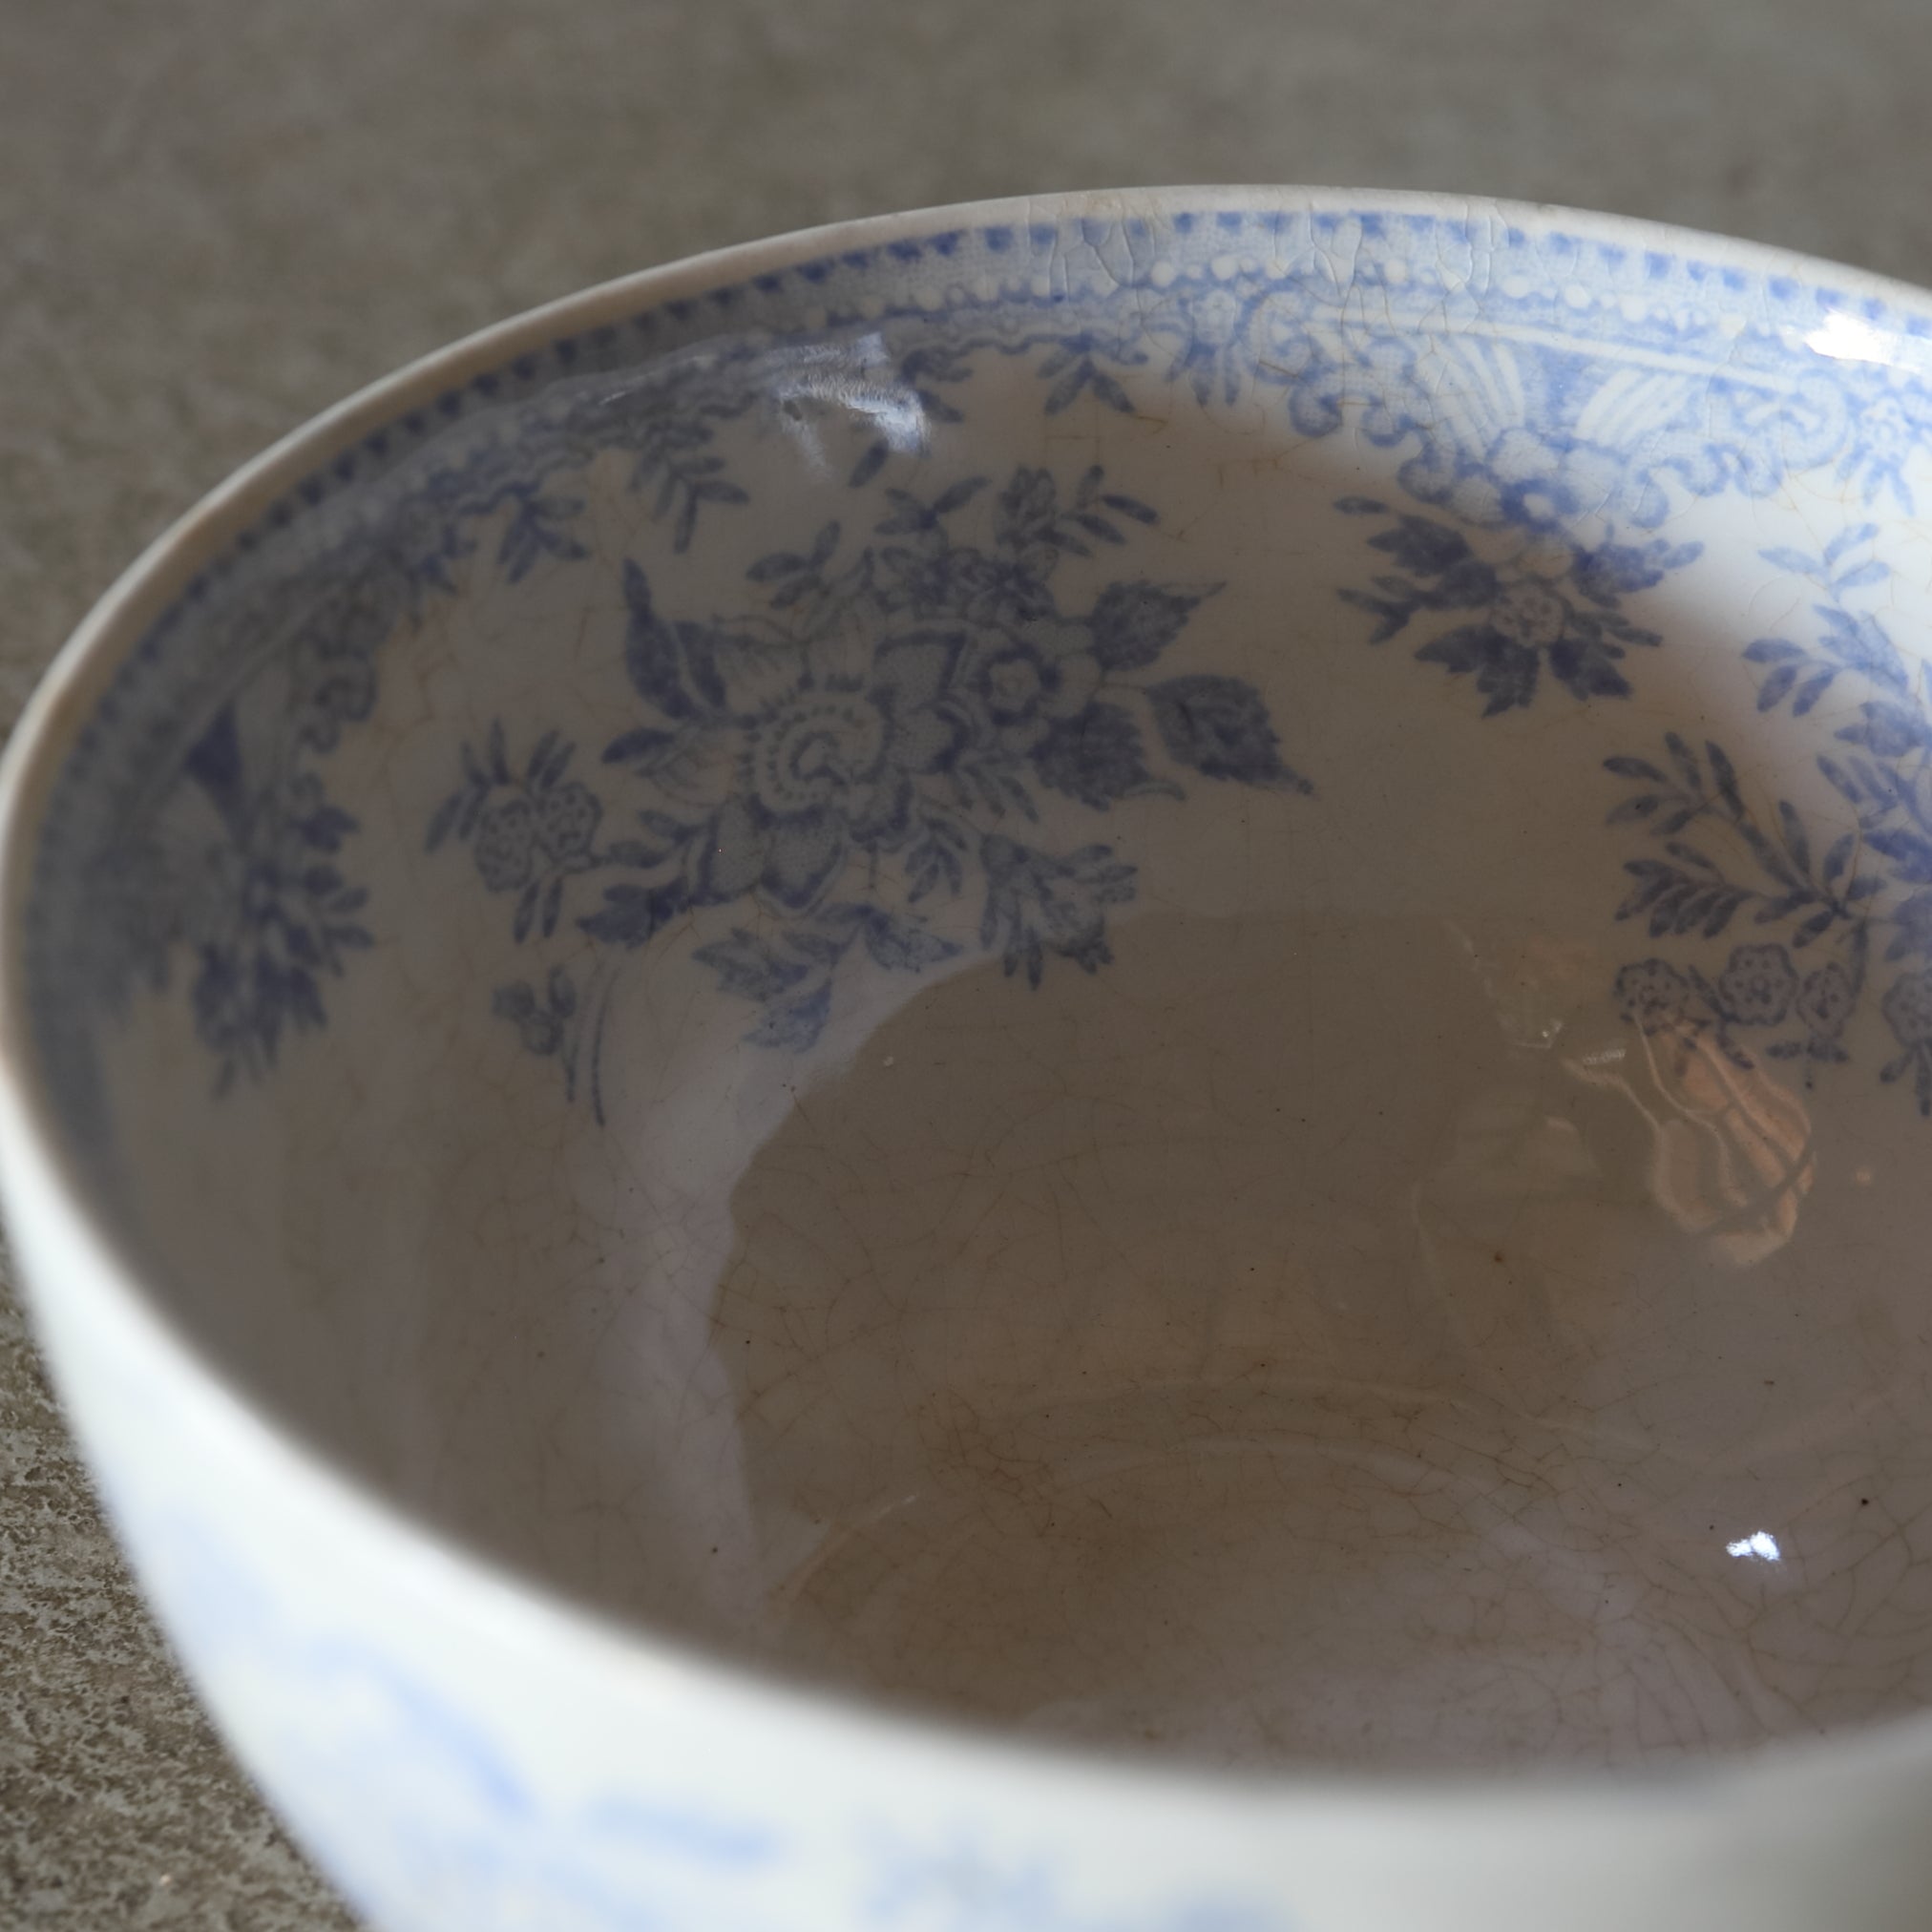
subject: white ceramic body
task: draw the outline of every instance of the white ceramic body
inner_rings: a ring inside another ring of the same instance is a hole
[[[761,1932],[829,1932],[874,1923],[926,1932],[1918,1932],[1932,1887],[1932,1755],[1922,1727],[1793,1753],[1766,1764],[1623,1779],[1247,1780],[1127,1769],[882,1718],[720,1670],[540,1600],[431,1541],[328,1476],[242,1410],[147,1316],[15,1137],[13,1227],[32,1278],[49,1286],[41,1322],[75,1422],[144,1585],[221,1729],[301,1838],[382,1932],[711,1924]]]
[[[97,1212],[30,1067],[17,989],[6,1003],[8,1075],[0,1090],[0,1183],[54,1373],[145,1586],[222,1728],[302,1838],[383,1932],[709,1926],[752,1932],[829,1932],[868,1924],[914,1932],[1904,1932],[1923,1925],[1932,1890],[1932,1722],[1922,1719],[1656,1774],[1388,1779],[1307,1774],[1241,1779],[1173,1764],[1124,1765],[892,1714],[784,1684],[576,1607],[410,1518],[267,1414],[162,1312]],[[37,699],[9,761],[4,808],[6,916],[18,923],[52,754],[97,701],[116,658],[226,539],[336,449],[571,328],[852,250],[1002,222],[1168,220],[1176,208],[1380,208],[1393,219],[1469,216],[1422,200],[1254,193],[1107,198],[867,223],[664,271],[494,330],[372,390],[272,452],[161,541],[91,619]],[[1500,211],[1495,221],[1585,231],[1606,248],[1681,252],[1759,282],[1814,271],[1754,250],[1612,222]],[[1846,301],[1910,299],[1831,271]]]

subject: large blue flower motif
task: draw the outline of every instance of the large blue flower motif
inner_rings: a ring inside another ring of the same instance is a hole
[[[788,913],[812,907],[837,876],[852,849],[888,850],[903,839],[914,780],[947,768],[967,735],[963,715],[944,704],[961,649],[958,637],[920,634],[888,639],[875,648],[847,627],[831,628],[797,648],[688,626],[684,640],[694,685],[716,702],[698,738],[716,737],[686,766],[693,780],[717,789],[707,823],[690,848],[689,883],[696,903],[725,903],[754,891]],[[686,800],[702,800],[687,781]]]

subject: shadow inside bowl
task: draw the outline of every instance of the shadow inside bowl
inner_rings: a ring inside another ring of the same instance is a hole
[[[1112,969],[1063,1010],[1030,1001],[1016,1018],[998,968],[957,974],[880,1026],[839,1077],[812,1086],[733,1190],[736,1244],[715,1297],[715,1346],[731,1375],[751,1533],[784,1579],[754,1642],[766,1655],[862,1689],[1102,1746],[1157,1745],[1221,1761],[1459,1764],[1494,1755],[1601,1761],[1752,1740],[1873,1692],[1873,1650],[1828,1628],[1876,1489],[1889,1517],[1932,1473],[1859,1434],[1861,1390],[1795,1387],[1790,1334],[1807,1324],[1803,1227],[1820,1182],[1802,1097],[1673,1041],[1634,1052],[1601,958],[1555,948],[1513,987],[1516,1016],[1542,995],[1533,1033],[1509,1026],[1468,937],[1440,922],[1190,921],[1146,916],[1122,927]],[[1884,1381],[1882,1324],[1849,1375]]]
[[[780,408],[718,413],[759,502],[710,556],[655,524],[622,474],[588,470],[578,536],[508,523],[441,559],[458,594],[391,645],[368,730],[331,754],[386,927],[272,1073],[208,1097],[207,1031],[186,999],[136,1029],[115,1089],[152,1240],[185,1326],[279,1418],[440,1529],[564,1593],[743,1660],[1039,1734],[1241,1763],[1623,1762],[1745,1744],[1915,1709],[1932,1690],[1932,1572],[1915,1547],[1932,1500],[1914,1116],[1843,918],[1808,952],[1721,870],[1797,836],[1828,870],[1847,816],[1816,761],[1846,711],[1762,707],[1739,642],[1761,620],[1767,508],[1692,504],[1642,548],[1576,542],[1404,497],[1402,450],[1361,433],[1304,433],[1271,406],[1191,407],[1149,358],[1046,419],[1030,362],[989,353],[971,421],[913,418],[867,536],[854,497],[883,410],[875,340],[792,356]],[[249,746],[293,704],[280,686],[197,722],[175,834],[220,844]],[[970,738],[991,761],[954,853],[886,916],[878,882],[917,850],[906,798],[940,795]],[[746,788],[672,818],[707,766]],[[662,786],[672,724],[716,726]],[[779,599],[832,616],[801,643]]]

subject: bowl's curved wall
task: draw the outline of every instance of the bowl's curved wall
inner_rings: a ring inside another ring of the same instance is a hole
[[[1926,1332],[1911,1184],[1932,1098],[1932,715],[1922,695],[1932,322],[1752,250],[1521,212],[1228,194],[912,218],[672,272],[462,349],[296,444],[128,587],[14,764],[7,1020],[60,1183],[10,1187],[43,1282],[68,1264],[74,1185],[163,1298],[164,1409],[199,1356],[324,1459],[473,1547],[673,1637],[1054,1733],[1247,1761],[1627,1760],[1798,1733],[1921,1707]],[[153,1574],[177,1573],[174,1484],[233,1552],[268,1494],[205,1448],[136,1472],[143,1429],[88,1383],[113,1323],[82,1292],[50,1308],[62,1357]],[[325,1692],[282,1656],[287,1604],[223,1629],[158,1585],[232,1723],[353,1882],[359,1853],[290,1760]],[[1270,1808],[1216,1853],[1267,1924],[1278,1898],[1365,1926],[1451,1851],[1433,1831],[1388,1892],[1314,1874],[1283,1890]],[[381,1603],[395,1537],[298,1457],[296,1521]],[[392,1614],[405,1648],[429,1651],[461,1572],[423,1555]],[[597,1726],[588,1669],[553,1687],[572,1743],[609,1769],[651,1759]],[[456,1865],[365,1880],[398,1925],[440,1923]],[[488,1693],[552,1774],[564,1751],[498,1651]],[[477,1643],[535,1658],[556,1628],[512,1594]],[[536,1885],[643,1899],[546,1844]],[[1785,1803],[1733,1788],[1693,1863]],[[464,1803],[525,1807],[523,1774],[471,1767]],[[910,1741],[850,1737],[855,1796]],[[1770,1889],[1792,1910],[1794,1861],[1846,1827],[1825,1805]],[[327,1652],[346,1589],[285,1640]],[[766,1845],[777,1791],[716,1839]],[[673,1714],[726,1693],[674,1668]],[[1182,1893],[1215,1860],[1175,1840]],[[258,1552],[278,1598],[301,1563]]]

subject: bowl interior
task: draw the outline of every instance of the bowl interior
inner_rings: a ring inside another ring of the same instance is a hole
[[[183,1326],[268,1411],[436,1526],[570,1594],[745,1659],[1044,1734],[1247,1763],[1625,1762],[1811,1732],[1917,1709],[1932,1687],[1922,1167],[1932,1130],[1932,718],[1922,682],[1932,550],[1925,320],[1815,285],[1782,262],[1635,229],[1246,200],[900,226],[617,293],[441,373],[284,463],[284,497],[238,507],[211,568],[142,636],[54,762],[20,945],[42,1080],[93,1187]]]

